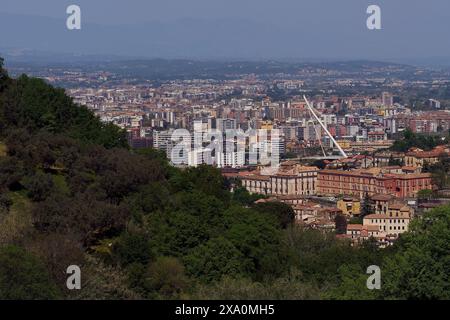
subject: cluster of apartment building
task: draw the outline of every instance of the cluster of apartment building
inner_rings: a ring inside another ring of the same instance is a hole
[[[167,82],[157,87],[143,84],[139,85],[122,85],[115,88],[80,88],[67,90],[77,103],[83,104],[94,110],[102,120],[115,123],[128,131],[130,144],[135,147],[152,145],[157,148],[166,148],[167,142],[161,142],[161,137],[167,136],[175,129],[185,129],[193,132],[200,122],[203,130],[239,129],[245,131],[252,129],[280,130],[280,152],[307,156],[321,148],[333,152],[337,149],[319,123],[313,118],[302,97],[293,97],[286,101],[272,101],[267,94],[271,86],[264,80],[249,77],[247,78],[221,81],[215,80],[183,80]],[[352,154],[390,148],[397,134],[408,128],[417,133],[437,133],[449,131],[450,126],[450,112],[438,108],[434,101],[435,110],[425,112],[413,111],[408,107],[395,102],[393,93],[384,92],[379,97],[365,96],[342,97],[334,95],[312,97],[311,102],[321,121],[346,152]],[[302,82],[291,81],[278,81],[277,87],[285,88],[302,88]],[[241,92],[240,97],[232,97],[235,92]]]
[[[372,238],[376,240],[380,246],[384,247],[391,244],[403,233],[409,231],[409,225],[415,213],[413,208],[392,195],[373,195],[371,199],[373,203],[373,213],[363,216],[363,224],[348,224],[345,234],[340,235],[340,238],[345,238],[350,239],[355,242],[361,242],[370,238]]]
[[[406,152],[394,152],[389,149],[407,128],[416,133],[441,134],[450,131],[450,112],[442,109],[438,100],[429,99],[430,110],[426,112],[417,111],[398,103],[392,93],[384,92],[378,96],[358,96],[316,95],[310,100],[320,122],[313,116],[305,100],[299,96],[294,96],[285,101],[273,101],[267,93],[274,85],[254,76],[231,80],[180,80],[167,82],[157,87],[129,85],[116,88],[74,89],[69,92],[76,101],[94,110],[102,120],[114,123],[127,130],[130,145],[135,148],[153,147],[164,151],[175,166],[197,166],[205,163],[222,168],[224,176],[236,181],[250,192],[266,196],[261,201],[281,201],[290,205],[294,211],[297,222],[315,228],[330,230],[336,227],[335,220],[338,215],[343,215],[347,221],[360,216],[369,198],[372,205],[358,224],[347,223],[345,232],[338,236],[357,243],[370,238],[376,239],[380,246],[387,246],[409,228],[409,223],[416,213],[414,203],[420,190],[431,190],[435,188],[432,175],[424,171],[425,167],[438,163],[441,156],[450,154],[449,146],[440,146],[430,151],[413,148]],[[251,132],[261,130],[276,134],[276,138],[261,139],[248,133],[241,141],[233,135],[227,137],[226,132]],[[301,81],[292,80],[275,83],[276,88],[283,90],[301,90],[305,84]],[[284,157],[295,158],[270,166],[261,162],[261,152],[270,158],[276,155],[278,160]],[[314,165],[319,156],[323,156],[322,167]],[[347,157],[335,157],[344,151]]]
[[[382,152],[379,160],[376,155],[368,156],[351,156],[345,159],[326,161],[327,165],[323,169],[313,166],[301,164],[301,160],[288,160],[281,163],[277,170],[265,171],[263,167],[232,169],[223,169],[223,175],[253,193],[264,195],[266,198],[258,201],[279,201],[289,204],[295,212],[296,222],[316,228],[329,230],[335,228],[335,216],[342,215],[349,221],[362,215],[363,208],[367,211],[359,224],[348,224],[345,233],[339,235],[339,238],[350,239],[355,244],[373,237],[382,247],[392,244],[400,235],[408,230],[410,222],[416,211],[426,207],[418,205],[418,195],[421,190],[435,190],[432,174],[422,171],[424,166],[436,164],[441,157],[450,155],[449,146],[439,146],[429,152],[414,148],[404,154],[387,151]],[[407,165],[390,165],[384,158],[394,158]],[[350,163],[353,167],[344,167],[339,163]]]
[[[318,195],[326,197],[343,196],[352,196],[361,199],[367,196],[372,196],[377,194],[392,195],[398,198],[414,198],[420,190],[433,190],[432,174],[428,173],[416,173],[416,170],[410,171],[399,166],[385,167],[375,167],[367,169],[341,170],[320,169],[316,167],[297,165],[293,165],[288,169],[284,169],[285,164],[281,164],[277,172],[268,175],[262,174],[260,170],[244,171],[237,172],[234,177],[239,179],[249,192],[266,195]],[[229,177],[234,174],[226,173]]]

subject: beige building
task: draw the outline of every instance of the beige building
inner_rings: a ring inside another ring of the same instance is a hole
[[[374,201],[374,214],[370,214],[364,217],[363,224],[351,224],[347,225],[347,233],[342,237],[350,239],[355,242],[365,240],[372,238],[376,239],[380,247],[384,247],[393,243],[398,237],[401,234],[408,231],[410,222],[414,214],[413,209],[403,203],[397,201],[393,196],[387,195],[376,195],[370,198]]]
[[[377,226],[379,229],[379,231],[385,233],[386,235],[397,236],[407,231],[408,231],[410,221],[412,217],[412,211],[410,207],[401,204],[395,203],[389,205],[386,213],[382,214],[378,213],[365,216],[363,220],[363,226]]]
[[[378,194],[371,197],[371,199],[374,204],[374,209],[376,214],[387,214],[388,210],[389,203],[395,200],[395,197],[391,195],[382,194]]]
[[[282,202],[288,204],[292,206],[292,205],[303,204],[307,201],[305,197],[301,195],[286,195],[284,196],[278,196],[277,199]]]
[[[372,237],[378,239],[376,238],[381,238],[384,236],[377,226],[366,225],[356,224],[348,224],[347,227],[346,238],[352,239],[354,241],[358,241],[367,240]]]
[[[341,210],[334,207],[325,207],[321,204],[309,201],[303,204],[299,204],[292,207],[295,213],[295,218],[296,222],[302,224],[311,226],[317,224],[316,227],[320,228],[331,225],[333,230],[335,226],[335,219],[337,215],[342,214]],[[322,227],[318,226],[322,224]]]
[[[394,196],[390,195],[384,195],[381,194],[370,197],[374,203],[374,214],[368,215],[364,217],[364,225],[375,225],[379,226],[380,230],[386,233],[386,235],[390,235],[397,236],[402,233],[408,231],[410,221],[414,214],[413,209],[401,202],[398,202]]]
[[[443,146],[439,146],[431,151],[424,151],[420,149],[414,149],[409,152],[405,155],[405,166],[422,168],[425,164],[431,165],[435,164],[439,162],[439,157],[443,154],[448,154],[449,150]]]
[[[239,178],[240,178],[242,182],[242,186],[247,189],[248,192],[258,194],[268,195],[272,194],[271,191],[272,189],[270,176],[265,176],[257,174],[247,174],[243,175],[240,175]]]
[[[269,175],[263,175],[258,172],[256,173],[240,173],[238,177],[242,182],[242,186],[246,188],[251,193],[255,193],[267,195],[285,196],[292,195],[316,195],[318,167],[307,167],[296,165],[287,169],[282,167],[277,173]]]
[[[270,176],[271,182],[271,194],[276,195],[312,195],[316,194],[317,175],[318,169],[314,167],[300,167],[294,172],[281,172],[275,175]]]

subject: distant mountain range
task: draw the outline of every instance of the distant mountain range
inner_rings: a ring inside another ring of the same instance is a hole
[[[269,59],[289,59],[309,61],[364,59],[429,64],[450,65],[450,50],[443,50],[449,45],[439,41],[430,52],[425,39],[419,44],[416,38],[426,36],[400,28],[388,31],[383,30],[374,32],[369,32],[359,20],[339,21],[325,21],[302,15],[299,24],[299,28],[290,28],[251,20],[235,19],[210,20],[206,19],[182,19],[171,22],[150,22],[145,24],[121,26],[108,26],[84,23],[79,31],[66,30],[65,21],[52,18],[0,13],[0,54],[14,61],[46,61],[91,60],[100,55],[101,59],[146,58],[220,59],[262,60]],[[431,52],[437,52],[445,58],[429,58]]]

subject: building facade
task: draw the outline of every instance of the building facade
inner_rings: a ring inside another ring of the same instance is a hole
[[[255,193],[267,195],[285,196],[290,195],[315,195],[317,192],[317,178],[319,169],[316,167],[308,167],[297,166],[293,170],[287,171],[281,171],[275,174],[268,175],[264,175],[257,173],[241,173],[238,177],[241,181],[243,186],[251,193]]]
[[[432,177],[430,173],[412,174],[395,174],[378,172],[367,170],[354,170],[350,171],[336,170],[322,170],[318,173],[317,184],[317,190],[320,195],[330,196],[341,195],[358,197],[361,199],[367,195],[372,196],[376,194],[391,194],[400,198],[415,197],[420,190],[429,189],[433,189]]]

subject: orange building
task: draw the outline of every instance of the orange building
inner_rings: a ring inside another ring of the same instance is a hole
[[[317,192],[322,195],[333,196],[339,195],[354,196],[359,197],[360,199],[364,198],[366,194],[370,196],[377,194],[389,194],[399,198],[415,197],[418,191],[426,189],[433,189],[432,179],[431,174],[426,173],[418,174],[389,174],[383,173],[379,170],[354,170],[350,171],[334,170],[323,170],[319,171],[317,179]]]

